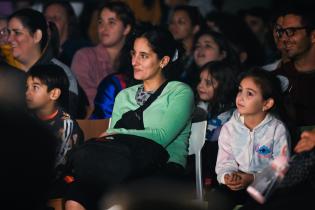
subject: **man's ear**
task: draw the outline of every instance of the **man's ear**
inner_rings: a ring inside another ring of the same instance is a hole
[[[197,24],[195,27],[194,25],[193,32],[194,35],[199,32],[200,28],[199,24],[198,26]]]
[[[42,39],[42,31],[38,29],[35,31],[33,38],[34,36],[34,41],[35,43],[39,43]]]
[[[274,99],[271,98],[267,99],[264,103],[263,107],[263,111],[266,111],[270,109],[274,106]]]
[[[52,89],[49,93],[50,99],[55,101],[59,99],[57,98],[59,98],[61,94],[61,90],[59,88],[56,88]]]
[[[128,24],[124,30],[123,34],[126,36],[130,33],[131,30],[131,26]]]

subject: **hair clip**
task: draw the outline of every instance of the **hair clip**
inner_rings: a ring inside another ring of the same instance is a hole
[[[178,58],[178,50],[176,49],[173,57],[172,58],[172,62],[176,61]]]

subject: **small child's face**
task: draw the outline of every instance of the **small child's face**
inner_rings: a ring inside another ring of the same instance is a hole
[[[27,106],[30,109],[38,109],[43,108],[51,101],[49,91],[48,93],[47,85],[43,84],[38,78],[31,77],[29,76],[27,80],[26,100]]]
[[[236,99],[236,105],[238,110],[240,114],[244,116],[249,115],[255,115],[264,112],[263,109],[267,101],[263,99],[262,93],[260,87],[254,82],[253,78],[249,77],[246,77],[241,81]]]
[[[220,47],[214,40],[210,35],[205,35],[202,35],[198,40],[195,47],[194,54],[194,59],[198,67],[199,66],[200,67],[209,62],[212,61],[222,60],[225,56],[225,53],[223,53],[220,51]]]
[[[197,87],[198,94],[200,99],[203,101],[211,101],[212,97],[213,98],[215,91],[215,90],[218,86],[218,82],[211,76],[205,68],[200,74],[200,81]]]

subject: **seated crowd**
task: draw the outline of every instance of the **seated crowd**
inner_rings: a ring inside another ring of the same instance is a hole
[[[255,8],[233,15],[217,10],[202,16],[197,7],[184,3],[173,6],[163,3],[171,10],[166,25],[142,21],[125,1],[107,1],[96,8],[97,19],[91,18],[90,23],[97,35],[96,40],[79,30],[78,17],[69,1],[53,0],[43,5],[42,12],[29,8],[18,9],[0,21],[0,113],[4,120],[1,127],[5,136],[13,127],[18,114],[22,119],[14,128],[22,138],[33,138],[27,147],[18,137],[14,146],[19,151],[26,147],[29,153],[20,152],[6,166],[5,170],[21,173],[23,183],[15,186],[16,193],[9,191],[6,201],[16,209],[24,208],[11,198],[27,191],[18,187],[29,187],[29,193],[25,200],[25,207],[39,210],[48,209],[49,200],[61,199],[62,208],[69,210],[82,210],[107,209],[118,202],[126,204],[123,209],[155,208],[167,206],[172,209],[200,209],[200,206],[183,205],[188,196],[163,195],[167,186],[173,186],[172,194],[182,193],[183,187],[192,183],[193,156],[188,155],[189,138],[192,122],[201,115],[207,122],[205,141],[202,151],[202,179],[206,186],[204,199],[209,210],[224,209],[310,209],[315,208],[314,195],[315,185],[315,90],[312,86],[315,82],[315,14],[307,9],[297,7],[274,11],[273,19],[268,19],[264,10]],[[290,165],[281,182],[264,204],[259,204],[246,190],[268,165],[278,157],[285,157]],[[111,119],[109,127],[100,136],[84,141],[84,134],[78,123],[79,119],[93,120],[100,119]],[[139,195],[131,195],[127,198],[113,201],[111,197],[121,190],[135,192],[134,185],[144,185]],[[32,173],[40,173],[42,168],[45,180],[37,179],[42,188],[31,189],[36,180],[30,177]],[[34,161],[33,153],[38,152],[40,161],[30,164],[31,174],[27,173],[25,166],[27,160]],[[21,155],[31,155],[20,163],[16,161]],[[3,179],[14,177],[12,173],[5,173]],[[158,189],[162,192],[151,194],[147,193]],[[143,180],[150,180],[154,185],[149,185]],[[43,143],[36,142],[40,138],[46,139]],[[174,198],[177,202],[170,202],[170,198]]]

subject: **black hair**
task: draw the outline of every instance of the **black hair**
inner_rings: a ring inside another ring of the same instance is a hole
[[[173,14],[178,11],[182,11],[186,12],[191,22],[192,26],[196,26],[199,25],[201,29],[202,28],[204,27],[204,21],[202,16],[197,7],[188,5],[178,5],[180,6],[176,6],[173,11]]]
[[[278,17],[285,16],[291,14],[298,16],[301,18],[301,22],[302,26],[306,27],[306,31],[309,33],[314,30],[315,30],[315,14],[311,7],[311,9],[299,7],[286,7],[288,8],[284,8],[281,12],[280,11]]]
[[[226,58],[222,59],[231,65],[235,67],[233,68],[238,71],[240,67],[240,61],[239,57],[237,53],[232,46],[229,40],[222,34],[218,32],[209,29],[205,29],[200,31],[195,35],[193,47],[194,45],[194,49],[200,37],[206,35],[210,36],[219,47],[220,54],[221,53],[225,52],[225,57]]]
[[[273,107],[268,111],[270,112],[285,122],[287,118],[283,101],[282,91],[280,79],[277,77],[271,72],[262,69],[258,67],[253,68],[243,72],[239,75],[239,85],[243,79],[248,78],[252,78],[254,82],[259,88],[261,90],[262,96],[264,100],[271,98],[275,101]]]
[[[8,19],[9,21],[13,18],[15,18],[19,19],[24,27],[28,29],[31,34],[35,34],[36,30],[40,30],[42,33],[42,38],[40,41],[40,47],[42,51],[46,46],[48,42],[49,37],[47,28],[47,24],[45,18],[41,12],[32,9],[26,8],[27,9],[22,9],[17,11],[10,15]]]
[[[263,21],[266,25],[269,21],[269,17],[271,17],[267,14],[270,14],[270,10],[269,12],[268,9],[263,7],[252,7],[252,8],[241,10],[237,13],[243,18],[248,15],[252,16],[257,17],[263,20]]]
[[[70,3],[70,2],[62,0],[50,0],[52,1],[48,1],[43,7],[43,13],[44,15],[46,11],[49,6],[53,5],[57,5],[63,8],[65,11],[67,18],[69,27],[68,30],[68,35],[69,37],[78,36],[79,34],[78,25],[78,21],[76,15],[72,6]]]
[[[219,31],[227,37],[231,42],[233,47],[239,55],[242,51],[247,53],[247,58],[244,62],[243,65],[247,67],[258,66],[262,65],[264,60],[264,56],[263,49],[261,45],[256,37],[250,29],[243,19],[236,15],[222,12],[210,12],[206,17],[206,21],[214,22]]]
[[[139,36],[144,38],[148,41],[151,48],[157,55],[158,58],[161,59],[165,56],[171,57],[169,63],[165,66],[163,71],[162,71],[164,75],[167,79],[172,79],[173,72],[172,71],[173,66],[177,64],[179,59],[178,59],[180,55],[178,55],[177,44],[172,35],[168,30],[159,26],[152,26],[149,30],[145,32],[141,35]]]
[[[237,92],[238,87],[236,77],[236,72],[232,65],[227,62],[223,61],[212,61],[207,63],[201,67],[201,71],[207,71],[209,75],[218,82],[218,86],[215,88],[213,97],[209,103],[209,111],[213,117],[217,116],[223,112],[235,107],[235,99]]]
[[[115,13],[119,19],[123,22],[124,26],[130,25],[132,29],[134,27],[135,23],[135,19],[134,14],[130,7],[125,3],[121,1],[109,1],[102,5],[99,11],[99,15],[105,8]]]
[[[127,73],[132,72],[132,68],[131,61],[130,51],[132,48],[132,44],[134,40],[135,36],[134,32],[135,24],[136,23],[134,14],[130,7],[125,3],[120,1],[117,1],[113,2],[108,2],[103,5],[99,11],[99,15],[105,8],[115,13],[119,19],[123,22],[123,24],[125,27],[129,25],[131,29],[125,40],[125,42],[116,60],[115,59],[114,68],[119,72],[123,72]]]
[[[61,94],[57,101],[58,105],[62,107],[67,111],[68,111],[68,107],[69,87],[69,82],[68,78],[66,74],[62,68],[56,65],[52,64],[48,64],[44,65],[36,65],[32,67],[31,68],[27,73],[28,77],[37,78],[44,84],[47,86],[47,90],[50,91],[56,88],[60,89],[61,93]]]
[[[26,9],[22,9],[15,12],[9,16],[8,20],[9,22],[12,18],[16,18],[19,19],[24,27],[28,29],[31,34],[35,34],[36,30],[40,30],[42,33],[42,38],[40,41],[40,48],[42,53],[47,49],[49,44],[53,49],[54,53],[55,56],[57,52],[56,46],[59,46],[59,38],[57,29],[54,23],[51,22],[50,21],[48,25],[44,16],[41,12],[28,8],[24,8]]]

